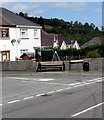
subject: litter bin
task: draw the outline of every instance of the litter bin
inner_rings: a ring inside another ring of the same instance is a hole
[[[83,70],[85,71],[89,71],[89,63],[88,62],[84,62],[83,65]]]

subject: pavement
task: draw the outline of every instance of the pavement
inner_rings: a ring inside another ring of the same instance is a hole
[[[43,74],[41,75],[48,74],[54,74],[52,75],[62,74],[75,75],[95,75],[99,76],[97,75],[104,76],[104,72],[100,71],[45,71],[41,72],[29,71],[1,71],[0,74],[2,76],[12,76],[25,75],[36,75]]]

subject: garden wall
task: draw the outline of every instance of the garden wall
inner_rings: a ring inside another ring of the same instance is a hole
[[[0,62],[0,70],[3,71],[32,71],[36,72],[38,67],[38,62],[36,62],[29,60],[28,61],[26,60],[24,61],[8,61]],[[85,59],[85,61],[89,63],[89,71],[101,71],[103,70],[104,72],[104,58],[88,58],[90,59]],[[65,71],[83,71],[83,63],[78,63],[70,64],[70,63],[69,61],[65,61]]]
[[[38,63],[36,62],[34,62],[30,60],[25,60],[23,61],[6,61],[2,62],[2,71],[36,71],[37,67],[38,67]]]

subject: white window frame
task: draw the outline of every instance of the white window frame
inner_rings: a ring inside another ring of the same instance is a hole
[[[0,28],[0,38],[8,38],[9,36],[9,28]]]
[[[27,53],[28,51],[28,49],[21,49],[20,52],[21,55],[23,55],[23,53]]]
[[[38,33],[38,29],[34,29],[34,39],[39,39]]]
[[[20,30],[20,37],[23,38],[28,38],[28,29],[23,29],[25,28],[21,29]]]

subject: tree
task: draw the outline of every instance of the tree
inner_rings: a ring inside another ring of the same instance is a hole
[[[90,25],[94,30],[95,26],[92,22]]]
[[[104,31],[104,26],[102,26],[102,31]]]
[[[104,26],[102,26],[102,31],[99,30],[98,27],[96,27],[93,23],[89,24],[88,22],[85,22],[84,26],[81,22],[75,21],[76,22],[70,21],[72,22],[66,22],[62,19],[53,18],[49,19],[44,19],[41,15],[38,19],[38,17],[29,17],[27,13],[23,14],[25,13],[20,12],[19,15],[34,22],[35,23],[39,24],[43,26],[44,30],[50,33],[54,33],[63,35],[70,40],[77,40],[80,45],[81,45],[90,40],[94,38],[95,37],[104,37],[104,34],[101,33],[104,33]],[[46,27],[47,26],[49,27]]]
[[[44,24],[44,20],[42,16],[40,16],[40,18],[38,20],[38,24],[44,25],[42,24]]]
[[[102,56],[95,50],[96,51],[90,51],[87,53],[87,57],[92,58],[97,58]]]
[[[96,26],[95,31],[99,31],[98,26],[97,28]]]
[[[24,17],[24,13],[22,12],[20,12],[19,15],[20,16]]]
[[[75,21],[74,24],[77,25],[78,25],[78,21]]]
[[[28,14],[26,13],[25,12],[24,17],[28,17]]]
[[[88,28],[89,27],[89,23],[86,22],[84,25],[84,27]]]

